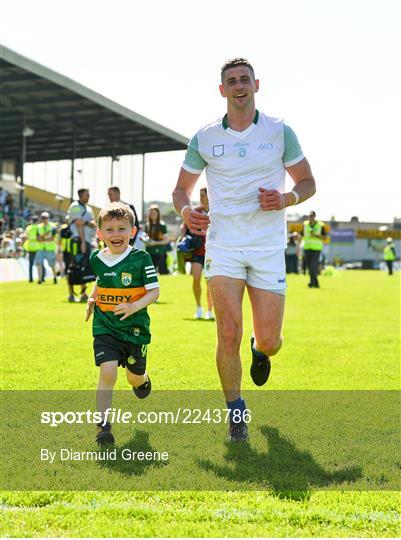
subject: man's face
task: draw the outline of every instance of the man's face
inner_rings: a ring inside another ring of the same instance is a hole
[[[108,192],[108,194],[110,202],[119,202],[120,198],[120,196],[118,192],[117,191],[113,189],[109,189]]]
[[[315,221],[315,214],[313,213],[312,212],[309,216],[309,221],[310,223],[314,223]]]
[[[82,192],[79,198],[80,201],[84,204],[86,204],[89,200],[89,191],[86,191]]]
[[[254,94],[259,90],[259,80],[255,80],[251,70],[246,66],[242,66],[240,65],[226,70],[223,75],[223,82],[219,87],[222,97],[227,98],[228,104],[239,110],[245,109],[254,104]]]

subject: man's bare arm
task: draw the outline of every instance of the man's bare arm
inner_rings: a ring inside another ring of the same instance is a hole
[[[303,202],[313,196],[316,191],[315,181],[308,161],[304,158],[303,160],[295,165],[285,168],[293,180],[295,185],[292,192],[280,193],[276,190],[267,190],[261,186],[259,189],[259,194],[258,198],[260,206],[264,211],[281,210],[286,207]]]
[[[191,173],[182,168],[181,168],[178,180],[175,188],[173,192],[173,201],[175,209],[185,222],[191,232],[202,235],[206,234],[206,232],[209,222],[208,216],[191,207],[191,196],[196,183],[200,175]]]
[[[295,165],[285,168],[293,180],[295,185],[292,191],[297,193],[299,197],[299,201],[295,201],[296,195],[295,197],[291,191],[287,194],[292,198],[286,206],[303,202],[313,196],[316,191],[316,184],[309,163],[305,157],[302,161]],[[286,197],[286,203],[287,201],[289,197]]]

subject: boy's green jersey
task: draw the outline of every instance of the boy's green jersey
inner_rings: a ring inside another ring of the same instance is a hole
[[[123,341],[127,341],[137,344],[149,344],[151,339],[150,328],[150,320],[146,307],[121,321],[121,317],[114,314],[114,309],[118,304],[135,301],[144,296],[147,290],[159,287],[157,274],[149,254],[144,251],[129,247],[121,256],[111,260],[104,255],[105,250],[94,251],[90,257],[90,264],[97,277],[97,287],[98,293],[94,310],[93,327],[93,335],[110,334]]]

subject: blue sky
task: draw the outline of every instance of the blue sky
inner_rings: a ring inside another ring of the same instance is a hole
[[[2,21],[0,39],[3,44],[188,137],[194,134],[199,127],[225,113],[225,104],[218,91],[219,69],[227,58],[239,55],[247,57],[253,64],[261,85],[257,100],[257,107],[268,114],[281,117],[295,130],[319,184],[317,197],[297,208],[301,214],[314,208],[324,220],[335,214],[337,219],[347,219],[356,214],[363,220],[387,221],[401,215],[401,190],[395,162],[399,154],[399,98],[401,91],[400,3],[396,0],[269,0],[184,2],[179,0],[142,2],[124,0],[104,1],[43,1],[1,0]],[[147,157],[145,198],[169,200],[183,157],[182,152]],[[133,165],[123,162],[122,187],[127,197],[136,201],[140,195],[139,181],[141,164],[133,159]],[[109,164],[96,165],[96,192],[92,202],[104,204]],[[94,185],[94,166],[87,162],[80,177],[85,185]],[[56,177],[48,173],[47,182],[53,184]]]

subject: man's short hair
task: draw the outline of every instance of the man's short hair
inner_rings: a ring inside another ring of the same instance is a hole
[[[113,191],[119,194],[120,194],[120,188],[117,186],[110,186],[108,189],[108,191]]]
[[[86,192],[89,192],[89,189],[87,188],[82,188],[77,191],[79,197],[81,197],[82,194]]]
[[[225,62],[221,69],[221,80],[223,83],[224,74],[226,70],[236,67],[240,66],[244,66],[248,67],[252,74],[254,79],[255,79],[255,75],[254,70],[252,66],[249,62],[249,61],[243,58],[238,57],[238,58],[229,59],[229,60]]]
[[[113,202],[104,207],[100,212],[98,218],[98,227],[101,228],[103,222],[113,219],[121,220],[126,219],[129,221],[131,227],[135,227],[135,219],[134,214],[130,207],[123,203],[119,202]]]

